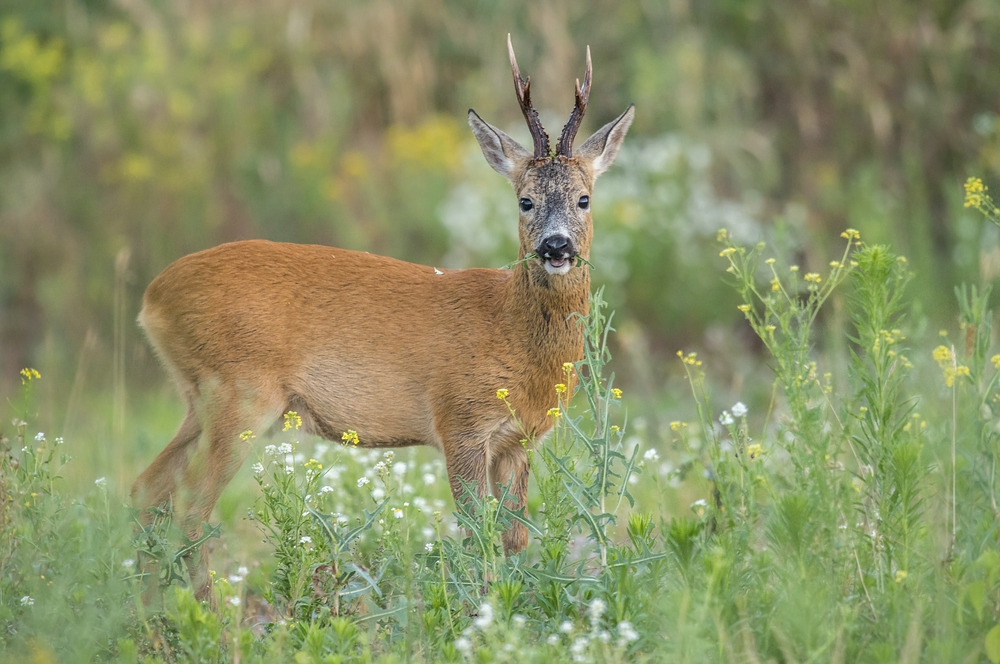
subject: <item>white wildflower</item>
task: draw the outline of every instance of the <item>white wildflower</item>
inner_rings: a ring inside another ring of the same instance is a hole
[[[474,626],[480,629],[486,629],[492,623],[494,616],[492,605],[488,602],[484,602],[479,606],[478,615],[473,622]]]
[[[436,482],[437,476],[433,473],[428,472],[423,474],[423,482],[428,486],[432,485]]]
[[[729,412],[724,410],[719,418],[719,422],[724,426],[728,426],[733,424],[735,419],[731,416]]]
[[[393,473],[397,476],[401,476],[405,474],[407,470],[407,464],[404,462],[398,462],[393,465],[392,468]]]
[[[374,473],[381,474],[387,470],[387,466],[385,462],[380,461],[373,466]]]
[[[234,585],[238,584],[244,580],[244,576],[239,574],[232,574],[228,576],[229,582]]]
[[[280,454],[291,454],[293,450],[291,445],[288,443],[283,443],[278,446],[277,451]]]
[[[548,636],[546,640],[549,645],[554,646],[559,645],[561,638],[556,634],[552,634]]]
[[[455,640],[454,644],[457,649],[464,654],[467,654],[471,651],[472,645],[471,641],[467,637],[462,636]]]
[[[27,595],[20,598],[20,604],[23,606],[34,606],[35,600],[31,597]]]
[[[572,622],[567,620],[562,622],[559,627],[559,631],[568,634],[573,632],[574,626]]]
[[[582,661],[578,658],[586,651],[589,641],[586,637],[579,637],[571,643],[570,651],[573,656],[574,654],[574,661]]]
[[[101,488],[105,488],[107,484],[107,481],[105,477],[101,477],[94,481],[95,485]]]
[[[320,442],[315,445],[313,455],[317,460],[321,460],[322,457],[326,454],[329,449],[329,445],[325,443]]]
[[[312,540],[310,536],[302,536],[299,541],[300,544],[307,544],[312,543]]]
[[[393,508],[393,510],[392,510],[394,518],[399,519],[403,518],[404,514],[403,510],[398,508]]]
[[[385,492],[381,487],[376,487],[372,489],[371,494],[372,498],[376,501],[380,501],[385,497]]]
[[[45,441],[46,437],[44,433],[40,432],[35,435],[34,439],[36,442],[40,442]]]
[[[325,494],[334,491],[334,488],[330,486],[324,486],[320,488],[319,493],[321,494]]]
[[[130,569],[135,566],[136,562],[134,558],[129,558],[122,561],[122,566],[126,569]]]
[[[357,486],[360,488],[366,485],[370,482],[369,478],[363,476],[357,479]]]
[[[286,475],[289,475],[294,474],[294,466],[292,465],[286,465],[285,467],[285,471]]]
[[[646,461],[654,462],[659,460],[659,455],[656,449],[651,448],[646,451],[643,456]]]
[[[264,454],[267,456],[274,456],[277,451],[276,445],[267,445],[264,449]]]
[[[738,417],[742,417],[746,415],[748,411],[746,405],[741,402],[738,402],[732,406],[731,411],[733,416]]]
[[[598,598],[594,598],[590,603],[588,607],[588,615],[592,624],[597,624],[606,609],[606,603],[602,600]]]
[[[700,499],[693,502],[690,506],[691,509],[698,508],[707,508],[707,501],[704,499]]]
[[[239,596],[233,596],[228,598],[228,603],[233,606],[236,607],[240,606],[241,602],[241,600]]]
[[[523,628],[527,623],[526,617],[520,614],[514,614],[511,618],[512,624],[517,628]]]
[[[241,575],[241,576],[245,577],[247,576],[249,572],[248,568],[244,565],[242,565],[238,567],[237,574]]]
[[[611,637],[610,633],[606,630],[601,630],[598,634],[598,638],[602,643],[606,644],[610,642]]]
[[[63,437],[57,437],[54,441],[56,445],[63,445],[65,441]]]
[[[436,532],[431,526],[427,526],[422,529],[421,533],[425,539],[430,540],[435,538]]]
[[[392,463],[394,459],[394,452],[391,450],[384,452],[383,456],[387,463]]]
[[[632,624],[627,621],[623,621],[618,624],[619,642],[618,640],[618,646],[623,646],[633,642],[639,639],[639,635],[635,630]]]
[[[434,547],[434,543],[432,542],[427,542],[424,547],[426,552],[430,553],[433,552]]]
[[[293,455],[293,463],[300,464],[304,463],[306,460],[305,453],[300,452]]]
[[[337,524],[343,527],[349,524],[349,518],[345,516],[341,515],[337,517]]]
[[[409,483],[404,483],[402,487],[402,493],[405,495],[412,495],[414,492],[414,488]]]
[[[253,464],[252,469],[254,474],[260,476],[264,471],[264,466],[258,462]]]

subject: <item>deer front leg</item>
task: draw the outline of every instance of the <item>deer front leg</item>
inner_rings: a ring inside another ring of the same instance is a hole
[[[529,469],[527,453],[523,445],[519,442],[510,443],[496,454],[491,461],[490,476],[492,483],[491,489],[495,497],[503,496],[504,488],[509,486],[506,505],[510,510],[515,511],[525,508],[523,516],[527,517],[526,505]],[[514,522],[509,530],[503,534],[502,538],[505,554],[510,555],[525,549],[528,542],[528,531],[525,525],[519,522]]]
[[[488,451],[485,442],[478,442],[474,440],[466,440],[456,443],[449,452],[446,446],[446,464],[451,489],[457,507],[462,510],[468,502],[468,497],[463,482],[476,492],[476,496],[481,499],[488,494],[488,480],[487,476],[488,460]]]

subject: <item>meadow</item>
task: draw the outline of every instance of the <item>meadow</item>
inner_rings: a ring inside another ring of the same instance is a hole
[[[741,0],[737,1],[557,0],[287,0],[196,3],[149,0],[8,0],[0,15],[0,661],[829,662],[1000,662],[1000,557],[996,476],[1000,439],[1000,353],[993,327],[1000,259],[1000,218],[985,185],[1000,182],[1000,4],[990,0]],[[488,167],[465,122],[468,108],[530,145],[513,93],[504,41],[510,32],[543,122],[553,133],[565,120],[589,44],[595,79],[584,135],[635,103],[637,116],[618,159],[593,191],[593,314],[585,322],[588,356],[567,370],[552,434],[533,445],[527,515],[488,500],[456,514],[441,455],[430,449],[375,450],[303,436],[293,412],[272,432],[248,432],[254,453],[224,494],[204,531],[215,577],[215,602],[198,604],[189,590],[183,558],[190,549],[164,511],[143,528],[127,503],[130,484],[175,432],[185,409],[135,322],[144,288],[171,260],[223,242],[251,238],[334,245],[444,268],[500,267],[517,257],[516,204],[507,185]],[[518,519],[530,527],[530,546],[519,556],[504,558],[498,533]]]
[[[348,431],[339,445],[303,438],[295,412],[286,414],[281,432],[256,444],[256,458],[219,524],[207,524],[199,542],[183,541],[164,510],[142,529],[120,491],[100,477],[84,492],[67,491],[60,476],[82,444],[48,436],[36,428],[34,391],[47,378],[26,367],[12,425],[4,424],[0,581],[1,644],[6,658],[39,661],[297,661],[851,662],[1000,661],[1000,554],[997,550],[1000,354],[993,354],[990,288],[957,287],[961,315],[952,329],[921,330],[914,320],[908,259],[847,229],[841,256],[820,274],[780,261],[764,243],[743,247],[720,229],[718,271],[742,300],[738,308],[766,350],[769,372],[744,389],[769,396],[719,409],[697,351],[676,353],[690,388],[685,419],[670,422],[671,445],[648,448],[633,434],[624,395],[608,366],[614,319],[598,289],[584,326],[586,357],[565,369],[554,431],[543,441],[529,441],[533,478],[528,514],[510,512],[499,499],[472,500],[466,510],[455,512],[439,457],[425,450],[365,450]],[[183,554],[206,540],[213,549],[214,603],[198,603],[186,585]],[[499,532],[516,519],[528,525],[532,544],[517,556],[503,557]],[[824,325],[845,338],[838,351],[818,352],[816,339],[824,310],[839,309]],[[981,180],[966,184],[966,203],[1000,222]],[[574,373],[580,379],[574,395],[566,389]]]

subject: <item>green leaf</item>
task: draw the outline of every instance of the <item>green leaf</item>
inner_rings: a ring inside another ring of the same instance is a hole
[[[985,648],[987,656],[993,664],[1000,664],[1000,624],[996,624],[987,634],[985,640]]]

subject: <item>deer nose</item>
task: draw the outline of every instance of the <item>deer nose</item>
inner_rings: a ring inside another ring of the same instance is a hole
[[[569,237],[561,234],[554,234],[544,239],[539,246],[537,252],[542,258],[565,258],[576,254]]]

